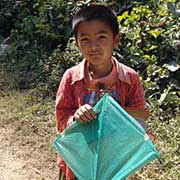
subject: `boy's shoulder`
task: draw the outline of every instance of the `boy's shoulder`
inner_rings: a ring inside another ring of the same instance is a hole
[[[136,71],[132,68],[120,62],[118,62],[115,58],[116,67],[117,65],[118,76],[120,80],[128,84],[129,84],[133,83],[131,82],[138,78],[138,75]]]
[[[126,73],[131,74],[137,74],[137,72],[132,68],[122,63],[118,62],[118,63],[120,70]]]
[[[138,78],[137,72],[135,70],[128,66],[119,62],[118,63],[118,76],[120,80],[130,85]]]
[[[85,61],[86,60],[82,60],[81,62],[67,69],[65,72],[72,75],[79,76],[84,75],[83,71],[84,73]]]
[[[128,66],[123,63],[118,61],[114,56],[113,58],[112,58],[115,63],[116,67],[118,67],[118,72],[122,73],[120,72],[122,72],[126,74],[128,73],[129,74],[137,74],[135,70],[132,68]]]
[[[69,77],[71,79],[72,83],[72,84],[77,81],[82,80],[84,77],[85,60],[82,61],[76,65],[67,69],[64,74],[64,75]]]

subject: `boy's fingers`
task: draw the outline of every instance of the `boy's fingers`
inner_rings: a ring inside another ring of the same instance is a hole
[[[84,105],[79,107],[79,109],[75,112],[74,117],[77,121],[82,122],[86,122],[91,121],[91,120],[96,118],[96,114],[93,110],[91,106],[87,104]]]
[[[91,120],[96,118],[96,114],[90,105],[86,104],[80,108],[82,108],[82,110],[87,118]]]
[[[75,119],[80,122],[85,122],[89,121],[89,118],[85,115],[84,111],[81,111],[83,110],[79,108],[75,113],[74,116]]]
[[[80,122],[87,122],[88,120],[88,118],[84,115],[81,113],[77,112],[74,116],[75,119]]]

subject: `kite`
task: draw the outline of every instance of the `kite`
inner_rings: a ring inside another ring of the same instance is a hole
[[[80,123],[76,121],[69,126],[53,141],[52,145],[71,169],[75,175],[79,180],[122,180],[128,177],[134,172],[146,164],[160,156],[159,153],[146,132],[139,123],[122,108],[112,97],[107,94],[105,94],[98,102],[93,108],[98,115],[96,119],[90,122],[84,123]]]

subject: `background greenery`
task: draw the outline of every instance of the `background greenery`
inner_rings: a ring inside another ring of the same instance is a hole
[[[8,47],[0,57],[2,74],[12,77],[4,80],[6,81],[1,80],[1,86],[5,85],[11,88],[25,89],[30,88],[40,88],[42,96],[52,96],[56,90],[63,72],[69,67],[79,62],[82,58],[79,52],[75,46],[71,31],[71,16],[82,6],[92,2],[90,1],[78,1],[46,0],[25,0],[21,1],[11,0],[10,1],[2,0],[0,3],[0,38],[1,42],[8,39]],[[179,74],[180,48],[180,2],[172,0],[171,1],[163,0],[137,1],[104,1],[100,0],[95,2],[109,5],[117,12],[121,36],[121,41],[119,46],[114,53],[118,60],[134,68],[139,74],[142,80],[145,90],[148,105],[154,109],[158,110],[157,114],[162,121],[176,116],[179,111],[180,99],[179,100],[180,93],[179,88],[180,78]]]
[[[159,171],[168,174],[166,179],[178,179],[179,175],[177,171],[178,164],[179,148],[180,114],[180,15],[180,2],[177,0],[120,0],[122,1],[97,0],[96,3],[108,5],[112,7],[117,13],[121,35],[121,41],[118,48],[114,51],[114,55],[119,61],[132,67],[138,72],[144,87],[148,106],[151,112],[149,123],[151,129],[152,127],[159,139],[159,146],[162,153],[162,160],[163,166],[161,166]],[[0,0],[0,63],[0,88],[4,90],[14,89],[23,90],[31,89],[31,92],[35,97],[45,99],[49,98],[54,99],[56,91],[62,75],[66,69],[76,64],[81,61],[82,57],[75,45],[71,30],[71,17],[79,8],[92,2],[91,0],[81,1],[76,1],[70,0],[66,1],[60,0],[24,0],[20,1],[16,0]],[[171,148],[163,149],[167,144]]]

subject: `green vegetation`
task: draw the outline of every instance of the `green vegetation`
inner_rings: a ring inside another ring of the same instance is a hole
[[[1,80],[2,87],[5,83],[7,87],[20,89],[39,88],[43,97],[52,96],[56,90],[63,72],[69,67],[79,62],[82,58],[79,52],[75,46],[71,31],[71,17],[77,10],[80,6],[85,5],[91,2],[90,0],[86,1],[79,1],[76,3],[73,1],[67,1],[40,0],[28,1],[30,0],[18,1],[4,1],[0,2],[0,38],[1,42],[9,36],[9,48],[0,56],[1,68],[1,73],[6,76],[5,81]],[[176,117],[179,111],[180,99],[179,80],[180,42],[180,15],[179,11],[180,5],[177,1],[156,0],[146,1],[123,1],[120,3],[113,1],[104,1],[100,0],[96,2],[113,6],[117,13],[120,26],[121,38],[121,42],[114,54],[118,60],[134,68],[139,74],[142,80],[145,89],[146,97],[148,104],[152,111],[157,110],[156,114],[162,121]]]
[[[107,0],[96,0],[97,3],[110,5],[117,12],[121,36],[121,42],[114,54],[119,61],[132,67],[138,72],[144,86],[148,106],[151,112],[151,116],[149,120],[149,127],[157,135],[157,146],[161,154],[161,162],[156,161],[134,175],[134,179],[150,179],[175,180],[180,179],[178,158],[180,154],[179,149],[180,114],[180,12],[180,4],[178,0],[146,0],[142,1],[124,0],[120,2]],[[41,125],[36,123],[45,122],[38,114],[40,106],[45,108],[47,114],[52,115],[53,103],[57,87],[62,75],[67,68],[79,62],[82,57],[75,45],[71,30],[71,17],[81,6],[93,2],[90,0],[76,2],[72,0],[67,1],[59,0],[25,0],[21,1],[11,0],[2,0],[0,3],[0,44],[6,40],[8,45],[3,52],[0,46],[0,87],[3,91],[8,90],[28,90],[33,98],[33,103],[23,110],[25,114],[21,115],[20,111],[14,115],[13,119],[20,119],[25,123],[31,123],[36,126],[30,126],[30,130],[36,132],[36,128]],[[30,119],[34,119],[32,123]],[[52,103],[49,107],[50,102]]]

